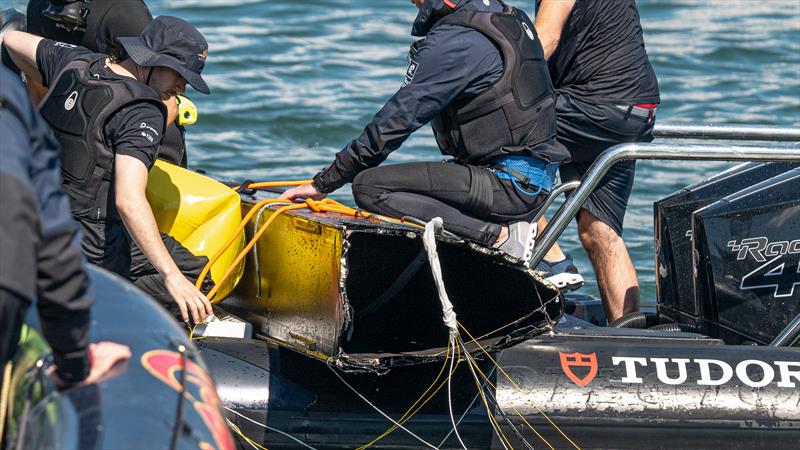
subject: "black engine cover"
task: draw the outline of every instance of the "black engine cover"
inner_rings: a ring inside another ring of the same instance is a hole
[[[703,316],[711,334],[732,343],[751,341],[764,344],[769,343],[800,311],[800,167],[789,171],[729,196],[693,214],[695,297],[709,307]]]
[[[766,180],[793,168],[797,167],[797,163],[747,163],[733,168],[701,182],[678,191],[654,203],[655,227],[656,280],[657,301],[660,312],[682,322],[694,322],[703,315],[702,302],[695,301],[694,288],[692,282],[692,213],[724,197],[761,181]]]

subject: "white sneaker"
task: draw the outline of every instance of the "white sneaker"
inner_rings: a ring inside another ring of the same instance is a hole
[[[537,224],[523,221],[513,222],[508,224],[508,237],[497,249],[502,251],[513,257],[521,260],[525,262],[529,261],[532,257],[537,233]]]

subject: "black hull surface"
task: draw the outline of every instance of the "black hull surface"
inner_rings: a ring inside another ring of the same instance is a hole
[[[493,370],[490,361],[480,363],[498,390],[492,390],[502,410],[491,409],[506,438],[516,448],[524,448],[523,437],[535,448],[546,448],[545,440],[555,448],[574,448],[567,438],[582,448],[796,448],[800,434],[800,363],[796,349],[724,345],[721,341],[692,334],[586,327],[576,321],[561,323],[558,333],[539,336],[500,353],[497,359],[520,389]],[[210,338],[199,344],[217,384],[224,404],[259,423],[286,432],[315,448],[353,448],[371,441],[389,428],[392,424],[356,395],[325,363],[263,341]],[[394,419],[398,419],[435,379],[442,362],[395,368],[387,374],[339,374],[358,392]],[[452,404],[456,420],[468,409],[457,429],[468,448],[503,448],[498,437],[494,434],[472,378],[463,363],[452,379]],[[407,428],[436,447],[462,448],[452,433],[445,386],[406,424]],[[228,414],[246,434],[270,448],[297,448],[298,443],[234,414]],[[400,429],[369,448],[419,448],[425,445]],[[538,437],[516,414],[517,410],[542,437]],[[503,417],[503,412],[519,431],[517,436]],[[543,411],[562,432],[557,431],[539,411]]]

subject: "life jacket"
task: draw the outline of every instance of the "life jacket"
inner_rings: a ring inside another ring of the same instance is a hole
[[[504,66],[503,74],[489,89],[475,97],[464,101],[456,100],[443,109],[432,121],[432,127],[439,146],[442,152],[468,164],[488,165],[498,158],[507,155],[530,156],[535,146],[556,136],[556,123],[554,105],[554,94],[542,48],[532,23],[525,13],[505,4],[503,12],[456,11],[443,17],[433,26],[454,25],[470,28],[480,32],[488,38],[501,50]]]
[[[147,101],[156,105],[162,112],[166,121],[166,108],[155,90],[133,79],[123,78],[113,80],[93,78],[88,70],[92,64],[108,56],[95,53],[76,58],[61,71],[40,105],[40,112],[51,127],[55,136],[61,145],[62,185],[70,198],[71,210],[73,217],[95,221],[119,221],[113,194],[114,151],[105,140],[104,127],[109,118],[121,108],[135,101]]]

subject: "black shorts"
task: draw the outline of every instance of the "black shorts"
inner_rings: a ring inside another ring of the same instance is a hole
[[[655,121],[655,116],[649,119],[630,114],[614,105],[599,105],[581,101],[572,97],[568,93],[557,93],[556,110],[557,114],[558,140],[569,149],[572,162],[560,165],[561,182],[580,180],[600,154],[611,147],[625,142],[652,142],[652,132]],[[586,202],[583,207],[612,228],[617,234],[622,235],[624,215],[632,188],[635,172],[635,161],[619,162],[612,168]]]

